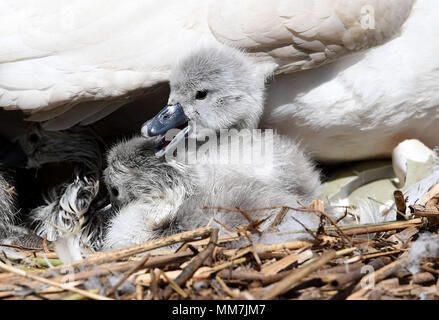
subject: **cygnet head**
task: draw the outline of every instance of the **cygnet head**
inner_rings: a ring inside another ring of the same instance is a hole
[[[233,128],[240,129],[246,128],[251,129],[257,127],[263,111],[265,79],[244,52],[222,45],[216,45],[198,49],[181,59],[173,69],[170,78],[170,93],[167,106],[152,119],[146,122],[142,128],[142,136],[149,136],[163,135],[171,128],[188,129],[188,123],[197,127],[188,135],[193,138],[206,136],[207,131],[216,131]]]
[[[109,152],[107,158],[108,165],[104,172],[105,183],[109,192],[112,206],[119,208],[126,205],[135,200],[141,199],[146,202],[162,197],[166,191],[174,189],[179,185],[182,179],[182,172],[169,164],[163,159],[155,157],[154,155],[159,139],[138,137],[116,144]]]
[[[102,164],[101,158],[100,141],[98,136],[90,129],[86,127],[74,127],[70,129],[61,131],[49,131],[45,130],[38,125],[33,125],[13,143],[0,151],[0,166],[11,167],[38,168],[45,164],[52,163],[67,162],[83,164],[87,168],[96,173]]]

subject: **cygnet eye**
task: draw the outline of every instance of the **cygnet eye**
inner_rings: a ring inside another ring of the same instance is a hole
[[[200,90],[202,91],[197,91],[196,94],[195,98],[198,100],[202,100],[206,98],[208,91],[206,90]]]
[[[119,194],[119,192],[117,188],[113,187],[110,191],[113,196],[117,198]]]
[[[29,136],[29,142],[33,144],[34,144],[39,140],[39,136],[37,134],[33,133]]]

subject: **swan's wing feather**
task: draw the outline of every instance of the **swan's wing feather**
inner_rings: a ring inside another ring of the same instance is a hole
[[[59,116],[45,122],[42,126],[47,130],[54,130],[54,131],[67,129],[93,116],[98,113],[102,112],[111,102],[107,101],[91,101],[82,103],[76,107],[69,110]]]
[[[256,52],[259,59],[263,59],[274,62],[277,68],[276,73],[286,73],[313,68],[336,59],[351,52],[366,49],[385,42],[397,34],[409,14],[413,4],[413,0],[386,1],[380,0],[294,0],[259,1],[247,0],[238,2],[231,0],[213,2],[209,10],[209,26],[215,37],[221,41]]]
[[[171,67],[178,53],[191,48],[204,39],[202,34],[209,34],[207,29],[199,22],[200,18],[192,13],[208,5],[194,1],[168,1],[164,3],[153,1],[134,1],[124,2],[112,0],[79,1],[58,1],[52,0],[28,1],[4,0],[0,4],[0,106],[9,109],[19,108],[33,114],[44,108],[53,108],[63,104],[91,100],[98,100],[121,96],[141,88],[147,88],[157,83],[167,81]]]

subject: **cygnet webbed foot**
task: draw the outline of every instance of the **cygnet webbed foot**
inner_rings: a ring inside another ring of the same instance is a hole
[[[99,186],[98,180],[76,177],[73,182],[62,187],[59,192],[53,191],[48,200],[46,205],[35,208],[30,214],[33,225],[37,223],[36,232],[41,237],[47,236],[48,240],[53,241],[57,240],[60,236],[66,233],[75,233],[80,231],[86,223],[88,219],[86,215],[91,204],[97,194]]]

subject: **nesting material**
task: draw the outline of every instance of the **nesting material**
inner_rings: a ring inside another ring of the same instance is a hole
[[[251,241],[250,233],[257,231],[252,221],[227,234],[218,236],[219,225],[212,223],[208,226],[158,239],[131,247],[112,251],[94,253],[85,259],[66,264],[61,262],[54,251],[47,247],[35,249],[6,245],[0,257],[0,299],[101,299],[144,300],[167,299],[392,299],[439,299],[438,283],[439,271],[439,244],[438,227],[433,213],[436,206],[435,196],[430,193],[422,204],[411,208],[412,213],[407,220],[364,225],[344,225],[327,217],[323,205],[319,200],[302,210],[321,215],[322,223],[318,230],[307,230],[313,237],[308,241],[292,241],[273,244],[257,244]],[[279,208],[279,220],[282,216],[283,208]]]

